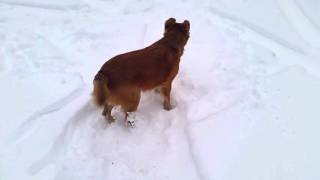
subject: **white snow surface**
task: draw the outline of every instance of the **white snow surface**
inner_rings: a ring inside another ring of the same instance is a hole
[[[148,0],[68,0],[60,1],[26,0],[0,0],[0,100],[0,180],[192,180],[281,180],[285,179],[308,180],[319,180],[320,145],[318,139],[320,135],[320,29],[319,2],[315,0],[216,0],[206,1],[176,0],[170,1]],[[130,116],[136,123],[135,129],[124,126],[123,115],[117,108],[112,111],[118,121],[108,125],[101,114],[102,109],[95,107],[91,101],[92,81],[95,74],[104,62],[117,54],[145,47],[163,36],[164,21],[173,16],[180,22],[187,19],[191,22],[191,35],[180,64],[180,71],[173,84],[172,95],[174,110],[163,111],[160,96],[149,91],[143,94],[138,110]]]

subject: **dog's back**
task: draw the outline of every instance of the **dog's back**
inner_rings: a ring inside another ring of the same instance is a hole
[[[176,51],[168,48],[160,44],[156,46],[147,48],[119,55],[113,58],[108,61],[102,66],[101,70],[108,78],[109,82],[108,86],[111,90],[120,87],[124,85],[134,85],[138,87],[142,90],[149,90],[154,88],[160,85],[171,78],[176,74],[179,64],[179,57]]]

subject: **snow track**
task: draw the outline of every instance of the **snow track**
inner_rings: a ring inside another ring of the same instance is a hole
[[[18,128],[15,141],[18,143],[23,140],[29,135],[26,134],[34,132],[35,129],[33,128],[38,128],[35,126],[39,126],[39,118],[43,117],[44,116],[49,115],[60,110],[71,102],[80,95],[82,94],[83,89],[81,88],[77,89],[76,89],[70,93],[70,94],[58,101],[53,103],[41,110],[37,112],[36,112],[26,119],[22,125]]]
[[[80,8],[79,6],[70,4],[68,5],[56,3],[50,3],[46,2],[44,3],[40,1],[14,1],[16,0],[11,1],[7,1],[1,0],[0,3],[13,6],[18,6],[28,8],[36,8],[46,10],[67,11],[65,10],[76,10]]]
[[[87,103],[83,105],[83,107],[78,110],[71,118],[67,120],[67,122],[61,132],[57,137],[49,152],[43,157],[39,160],[34,163],[29,169],[28,172],[32,174],[34,174],[38,172],[43,168],[44,168],[49,164],[55,163],[59,157],[61,157],[66,150],[68,149],[70,142],[72,139],[75,131],[79,124],[81,124],[81,121],[87,120],[87,118],[90,114],[93,109],[93,105],[88,102]]]
[[[309,21],[309,20],[303,13],[295,1],[296,0],[278,0],[278,2],[283,12],[287,18],[288,20],[292,25],[294,30],[296,30],[299,35],[313,47],[320,48],[320,33],[316,26]]]
[[[68,179],[85,179],[91,176],[100,179],[107,177],[114,179],[122,179],[131,176],[138,178],[142,178],[163,179],[165,174],[159,174],[163,168],[169,170],[167,166],[172,166],[176,168],[175,164],[181,169],[176,173],[169,175],[176,178],[193,179],[204,179],[200,169],[194,156],[192,144],[188,130],[188,120],[186,114],[187,110],[184,104],[183,98],[179,96],[174,98],[174,102],[179,102],[173,112],[168,112],[162,109],[161,104],[161,99],[157,94],[149,93],[145,94],[142,98],[140,109],[134,116],[137,124],[137,128],[131,130],[126,128],[121,113],[115,110],[115,115],[120,119],[114,124],[108,125],[98,109],[86,98],[72,98],[72,102],[66,103],[76,93],[72,93],[58,103],[59,113],[70,112],[75,105],[83,104],[81,108],[76,111],[73,116],[66,120],[62,130],[56,138],[49,151],[29,167],[28,172],[34,175],[52,163],[63,169],[58,168],[58,172],[55,178],[68,177]],[[100,172],[99,168],[95,170],[90,166],[79,162],[79,156],[73,156],[80,153],[83,161],[103,162],[104,172],[111,172],[106,174]],[[85,166],[91,171],[83,177],[80,177],[73,169],[78,167]],[[21,129],[33,130],[28,127],[36,124],[32,121],[26,121]],[[182,173],[186,167],[190,170],[187,177]],[[140,164],[137,158],[143,158]],[[86,88],[85,92],[89,93],[90,89]],[[126,169],[126,174],[122,174],[124,169]],[[141,113],[149,111],[149,114]],[[145,150],[145,146],[150,147]],[[153,114],[159,114],[155,117]],[[56,108],[48,108],[52,110]],[[25,124],[29,124],[27,128]]]
[[[236,23],[240,23],[241,25],[246,27],[264,37],[271,40],[276,43],[279,44],[284,47],[296,52],[300,53],[305,54],[304,49],[298,45],[290,43],[284,39],[281,38],[274,34],[270,33],[264,29],[256,25],[232,15],[212,7],[211,6],[210,11],[212,13],[220,17],[227,19]]]

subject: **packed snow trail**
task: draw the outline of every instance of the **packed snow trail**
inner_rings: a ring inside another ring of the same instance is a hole
[[[278,2],[283,12],[296,31],[298,32],[300,36],[302,36],[304,40],[308,42],[312,47],[320,48],[320,33],[316,26],[312,24],[309,20],[302,12],[299,8],[295,1],[285,0],[278,0]]]
[[[30,133],[34,132],[36,127],[40,123],[36,121],[41,117],[55,112],[61,110],[61,108],[62,108],[71,102],[78,96],[80,95],[83,89],[79,88],[80,89],[76,89],[73,91],[67,96],[56,102],[52,104],[51,104],[38,112],[36,112],[26,119],[24,122],[18,129],[14,139],[15,139],[16,143],[18,143],[27,137],[28,135],[25,134]]]

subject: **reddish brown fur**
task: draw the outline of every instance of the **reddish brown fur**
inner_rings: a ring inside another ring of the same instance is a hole
[[[105,106],[103,113],[111,121],[115,120],[111,117],[111,110],[113,106],[120,105],[126,113],[135,111],[139,105],[141,91],[149,90],[157,88],[164,98],[163,107],[167,110],[171,110],[170,98],[171,84],[178,72],[180,59],[183,53],[184,47],[188,40],[189,36],[190,23],[186,20],[182,23],[176,23],[175,18],[170,18],[165,23],[165,32],[163,38],[148,47],[138,50],[118,55],[112,58],[103,65],[95,77],[94,82],[94,87],[93,96],[95,101],[98,106]]]

